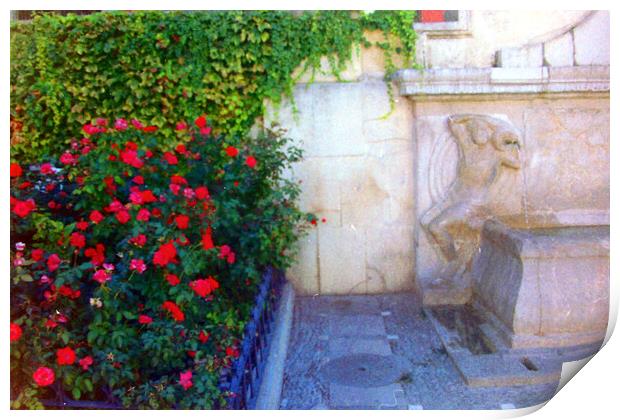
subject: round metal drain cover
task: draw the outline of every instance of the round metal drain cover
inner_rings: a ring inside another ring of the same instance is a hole
[[[360,354],[354,354],[335,359],[325,364],[320,370],[322,376],[330,382],[335,383],[340,385],[362,387],[378,387],[394,383],[410,373],[410,365],[406,359],[396,356],[383,356],[375,354],[370,354],[362,353]]]

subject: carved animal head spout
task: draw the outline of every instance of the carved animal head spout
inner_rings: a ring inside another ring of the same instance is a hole
[[[502,163],[513,168],[520,168],[521,164],[519,156],[519,151],[522,147],[519,133],[515,127],[508,122],[492,117],[486,115],[470,114],[459,114],[448,117],[448,123],[450,130],[462,147],[466,147],[473,144],[479,147],[485,147],[489,144],[493,146],[502,156]]]

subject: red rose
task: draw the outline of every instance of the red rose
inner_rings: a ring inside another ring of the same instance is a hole
[[[95,248],[89,248],[85,250],[85,256],[91,259],[91,264],[94,266],[98,266],[103,264],[105,260],[105,254],[104,256],[105,246],[99,243]]]
[[[89,123],[83,125],[83,130],[86,134],[91,135],[98,133],[100,130],[99,128]]]
[[[95,210],[90,213],[89,218],[92,222],[96,224],[101,222],[104,218],[104,216],[99,211]]]
[[[142,195],[138,192],[131,192],[129,197],[130,201],[134,204],[139,205],[143,204]]]
[[[80,297],[81,293],[79,290],[74,290],[70,287],[66,285],[63,285],[58,288],[58,293],[62,295],[71,299],[76,299]]]
[[[111,275],[108,271],[103,269],[99,269],[94,273],[93,278],[96,281],[101,284],[102,284],[110,280],[111,280]]]
[[[78,229],[83,231],[87,229],[89,225],[88,222],[84,221],[80,221],[76,223],[76,226]]]
[[[144,163],[138,156],[137,151],[126,148],[120,152],[120,157],[122,162],[127,164],[138,169],[143,167]]]
[[[202,236],[202,245],[203,249],[208,250],[212,248],[214,248],[214,246],[212,238],[212,232],[211,227],[208,227],[204,232]]]
[[[207,136],[211,133],[212,129],[211,127],[201,127],[199,131],[201,135],[206,136]]]
[[[189,283],[190,288],[199,296],[203,298],[210,294],[219,287],[219,283],[213,277],[209,277],[206,279],[198,279]]]
[[[206,122],[206,118],[204,115],[197,118],[196,118],[194,122],[197,127],[202,128],[206,126],[207,120]]]
[[[169,301],[165,301],[162,305],[162,308],[170,313],[173,318],[178,322],[182,322],[185,318],[184,314],[177,305],[173,302]]]
[[[128,124],[126,120],[121,118],[120,118],[115,121],[114,128],[119,131],[123,131],[127,129],[128,128]]]
[[[177,184],[169,184],[169,188],[171,192],[175,195],[178,195],[181,187]]]
[[[175,150],[177,153],[185,155],[187,153],[187,149],[185,145],[184,144],[180,144],[175,147]]]
[[[156,198],[151,190],[145,190],[140,193],[142,201],[145,203],[149,203],[157,201],[157,198]]]
[[[140,247],[144,246],[146,243],[147,238],[146,237],[144,234],[139,234],[138,236],[134,237],[132,237],[129,241],[129,243],[137,246]]]
[[[229,156],[234,158],[235,157],[238,155],[238,149],[232,146],[228,146],[226,149],[226,154]]]
[[[195,195],[195,191],[190,188],[184,188],[183,193],[183,194],[187,199],[191,201],[194,197]]]
[[[147,269],[146,265],[142,259],[132,259],[130,263],[130,269],[133,270],[140,272],[138,273],[142,273]]]
[[[44,250],[40,249],[33,249],[31,253],[31,258],[35,261],[39,261],[43,258],[44,252]]]
[[[140,185],[144,184],[144,178],[141,176],[140,175],[133,177],[132,180],[135,183]]]
[[[142,129],[143,127],[142,123],[138,120],[134,118],[134,119],[131,120],[131,124],[137,129]]]
[[[77,232],[75,232],[70,235],[70,244],[75,247],[78,248],[83,248],[85,245],[85,237],[84,235]]]
[[[134,142],[130,141],[127,141],[125,144],[125,148],[129,150],[136,151],[138,150],[138,144]]]
[[[157,131],[158,127],[156,126],[151,125],[151,126],[144,127],[143,130],[144,132],[151,133]]]
[[[219,257],[220,259],[224,259],[232,252],[230,246],[226,245],[222,245],[220,248],[220,252]]]
[[[246,159],[246,165],[250,167],[250,168],[254,168],[256,166],[257,162],[257,160],[252,156],[248,156]]]
[[[174,263],[177,253],[174,245],[171,241],[167,243],[162,245],[155,253],[153,257],[153,263],[162,267],[166,266],[169,263]]]
[[[239,356],[239,352],[236,348],[232,347],[227,347],[226,350],[226,355],[231,357],[236,358]]]
[[[195,191],[196,197],[201,200],[206,199],[208,199],[210,195],[209,194],[208,188],[205,186],[201,186],[195,189]]]
[[[35,203],[33,199],[29,199],[25,201],[15,200],[15,204],[13,208],[13,212],[21,218],[24,218],[30,214],[36,207]]]
[[[182,131],[186,129],[187,129],[187,124],[184,122],[180,122],[176,124],[176,130],[178,131]]]
[[[60,162],[64,164],[65,165],[71,165],[77,163],[77,157],[69,152],[64,152],[60,157]]]
[[[139,315],[138,320],[139,324],[142,324],[147,325],[151,323],[152,323],[153,319],[150,317],[146,315]]]
[[[36,384],[41,387],[52,385],[55,380],[55,375],[53,370],[47,367],[39,367],[33,374],[33,378]]]
[[[49,163],[45,163],[40,166],[40,173],[45,175],[50,174],[51,174],[54,172],[51,164]]]
[[[166,160],[167,163],[171,165],[175,165],[178,163],[178,159],[177,158],[173,153],[169,152],[165,152],[163,156],[164,160]]]
[[[209,334],[204,332],[205,331],[200,331],[199,338],[198,336],[199,341],[203,343],[203,344],[207,342],[210,336]]]
[[[165,277],[166,281],[172,286],[178,285],[180,282],[180,280],[176,275],[172,274],[167,274]]]
[[[21,167],[18,163],[11,163],[10,166],[10,176],[11,178],[15,178],[21,176],[23,172],[22,168]]]
[[[126,209],[125,208],[121,202],[115,198],[110,204],[109,206],[104,209],[105,211],[110,212],[116,212],[122,210]]]
[[[122,211],[118,211],[115,215],[116,219],[122,224],[126,224],[131,218],[130,213],[125,210],[120,210]]]
[[[93,359],[91,356],[87,356],[79,360],[79,364],[82,368],[85,371],[89,369],[89,368],[93,363]]]
[[[50,272],[57,270],[61,262],[61,260],[57,254],[52,254],[48,257],[47,262],[47,266]]]
[[[136,218],[139,221],[148,221],[150,218],[151,214],[149,210],[143,208],[138,211]]]
[[[71,365],[75,362],[76,356],[74,350],[67,346],[67,347],[57,350],[56,354],[57,360],[57,364],[60,365]]]
[[[235,261],[235,254],[228,245],[222,245],[220,248],[220,253],[218,257],[221,259],[226,259],[229,264],[233,264]]]
[[[189,217],[185,215],[179,215],[175,217],[175,222],[178,228],[181,229],[187,229],[188,227],[189,221]]]
[[[13,342],[19,340],[23,332],[21,327],[17,324],[11,322],[10,325],[10,342]]]
[[[192,377],[192,373],[190,370],[180,373],[180,375],[179,384],[186,390],[192,387],[193,385],[192,380],[191,382]]]
[[[187,180],[183,177],[178,175],[172,175],[170,179],[172,184],[182,185],[186,185],[188,184]]]

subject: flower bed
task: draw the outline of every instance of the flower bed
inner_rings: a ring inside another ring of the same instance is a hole
[[[177,144],[169,150],[158,142],[157,128],[121,118],[110,124],[102,118],[83,127],[84,137],[73,142],[60,158],[29,166],[11,165],[11,227],[12,241],[11,326],[11,375],[12,407],[41,408],[40,400],[54,398],[54,386],[76,400],[118,400],[127,408],[203,408],[226,407],[228,398],[219,386],[221,377],[239,355],[239,348],[264,268],[269,265],[282,270],[292,263],[294,242],[314,218],[299,211],[293,202],[299,193],[298,186],[282,177],[282,172],[301,157],[301,151],[287,144],[281,132],[266,130],[255,138],[225,138],[214,134],[204,116],[189,124],[181,121],[176,127]]]

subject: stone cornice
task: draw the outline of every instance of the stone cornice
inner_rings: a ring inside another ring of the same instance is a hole
[[[595,93],[608,93],[610,88],[609,75],[609,66],[571,66],[565,67],[503,68],[498,67],[480,68],[444,68],[419,70],[413,69],[404,69],[397,72],[393,79],[399,86],[400,94],[415,99],[450,97],[462,95],[502,95],[547,94]]]

